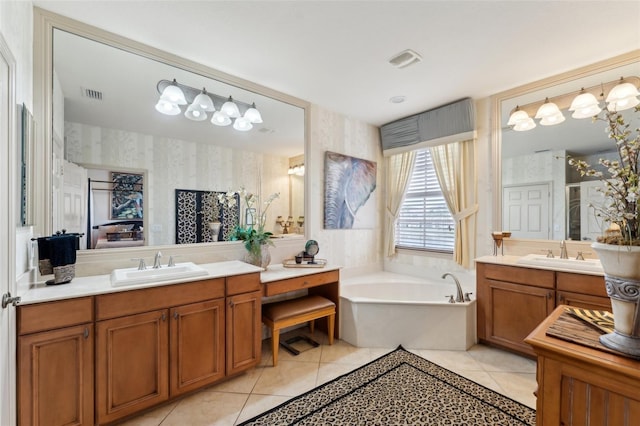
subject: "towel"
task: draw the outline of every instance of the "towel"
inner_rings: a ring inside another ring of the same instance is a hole
[[[76,251],[79,246],[79,234],[63,234],[38,238],[38,246],[39,270],[42,275],[54,274],[53,284],[60,284],[68,282],[74,278],[75,274]]]

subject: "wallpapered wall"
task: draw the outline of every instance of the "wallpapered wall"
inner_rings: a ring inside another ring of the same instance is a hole
[[[267,220],[267,228],[280,233],[280,228],[274,223],[277,215],[287,216],[289,207],[288,158],[230,149],[217,146],[118,130],[108,129],[76,123],[65,122],[65,155],[68,161],[84,165],[106,165],[114,171],[139,171],[148,173],[144,190],[148,198],[148,213],[149,241],[151,245],[173,244],[175,233],[175,189],[184,189],[218,191],[236,190],[243,186],[249,191],[256,191],[261,177],[262,195],[264,199],[274,192],[280,192],[280,197],[271,206]],[[158,224],[163,231],[157,233]]]
[[[379,138],[379,131],[377,127],[349,117],[312,105],[311,110],[311,151],[307,156],[308,162],[305,172],[311,184],[309,205],[311,212],[306,215],[310,218],[308,237],[318,241],[320,248],[318,257],[327,259],[331,262],[343,266],[342,276],[347,276],[351,273],[368,272],[382,269],[382,248],[383,238],[382,227],[384,200],[383,186],[384,165]],[[375,226],[371,229],[323,229],[324,197],[324,159],[326,150],[377,162],[377,195],[374,199],[377,204],[375,211]]]

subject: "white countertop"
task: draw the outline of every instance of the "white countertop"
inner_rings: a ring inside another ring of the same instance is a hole
[[[43,282],[33,284],[18,293],[21,298],[19,305],[23,305],[81,297],[155,287],[208,279],[261,272],[261,283],[270,282],[339,269],[338,266],[326,266],[322,268],[285,268],[281,264],[269,265],[266,271],[262,268],[239,261],[226,261],[197,265],[207,270],[208,275],[172,280],[163,281],[158,283],[150,283],[113,287],[109,274],[74,278],[70,283],[58,285],[47,285]]]
[[[334,265],[326,265],[322,267],[285,267],[281,264],[276,264],[274,265],[269,265],[266,271],[261,272],[261,282],[265,283],[303,276],[330,271],[341,269],[340,266]]]
[[[483,263],[487,263],[533,269],[538,269],[551,270],[563,272],[582,274],[589,275],[604,276],[604,272],[601,272],[564,268],[560,266],[537,265],[523,264],[516,262],[524,256],[502,255],[494,256],[486,255],[475,259],[475,262]]]

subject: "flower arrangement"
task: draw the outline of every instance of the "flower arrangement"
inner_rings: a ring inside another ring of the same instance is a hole
[[[623,115],[618,112],[605,109],[603,117],[595,116],[593,121],[605,121],[607,125],[605,130],[616,145],[618,158],[614,160],[599,159],[599,164],[606,169],[608,176],[602,171],[594,169],[584,161],[570,158],[569,163],[583,176],[590,176],[598,178],[604,185],[598,190],[603,193],[606,199],[602,207],[594,206],[596,216],[602,218],[606,221],[619,227],[613,226],[610,231],[598,239],[600,243],[623,245],[640,245],[640,220],[639,216],[640,180],[640,169],[639,165],[640,155],[640,128],[635,128],[635,136],[630,128],[630,124],[625,122]],[[640,112],[640,106],[635,106],[634,112]]]
[[[224,193],[218,195],[218,203],[232,207],[236,205],[236,194],[238,194],[240,199],[245,205],[245,211],[246,223],[241,223],[236,226],[230,235],[230,240],[235,241],[240,240],[244,241],[244,246],[251,255],[256,256],[260,256],[261,246],[265,244],[274,245],[270,239],[272,233],[265,230],[267,214],[269,208],[275,199],[279,198],[279,192],[270,195],[261,206],[259,196],[249,192],[242,186],[239,191],[231,191]]]

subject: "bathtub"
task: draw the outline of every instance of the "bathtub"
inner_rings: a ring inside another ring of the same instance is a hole
[[[393,348],[399,345],[409,349],[466,350],[476,342],[476,301],[472,295],[470,302],[450,304],[446,296],[456,295],[456,287],[454,281],[449,277],[445,280],[426,280],[403,275],[385,272],[372,274],[348,279],[341,282],[340,293],[340,333],[341,339],[355,346]],[[468,288],[463,284],[463,291],[474,291]]]

